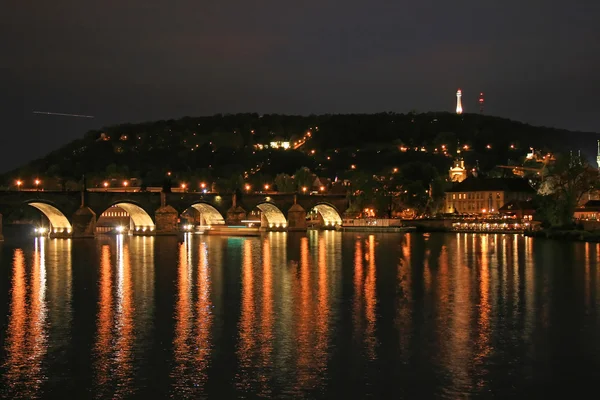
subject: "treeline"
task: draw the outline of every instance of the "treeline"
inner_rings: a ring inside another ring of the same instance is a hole
[[[134,124],[122,124],[88,132],[82,138],[3,176],[4,186],[10,186],[17,177],[25,179],[35,176],[66,188],[76,186],[84,174],[89,185],[98,186],[106,179],[137,179],[148,186],[161,185],[167,172],[180,181],[199,180],[232,180],[238,177],[272,182],[278,173],[292,174],[300,168],[307,167],[319,176],[341,179],[353,173],[352,165],[369,176],[387,174],[393,168],[409,162],[425,163],[433,166],[441,177],[445,174],[459,143],[469,147],[463,153],[468,165],[478,165],[482,171],[522,158],[531,146],[542,149],[595,148],[596,135],[532,126],[500,118],[472,114],[458,115],[447,113],[394,113],[298,116],[290,115],[263,115],[249,113],[185,118]],[[311,137],[298,151],[257,150],[255,146],[279,139],[294,141],[301,139],[309,131]],[[441,145],[446,147],[447,155],[443,154]],[[405,153],[400,148],[409,148]]]

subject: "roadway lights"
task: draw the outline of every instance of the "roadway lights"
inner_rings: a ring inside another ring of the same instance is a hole
[[[307,188],[305,185],[303,188],[302,186],[302,190],[305,194],[307,190]]]
[[[270,186],[269,184],[265,184],[264,187],[265,190],[269,190]]]
[[[398,168],[393,168],[393,173],[397,173],[398,172]]]
[[[355,166],[354,164],[349,167],[354,170],[355,168],[356,170],[356,164]]]
[[[105,181],[103,184],[104,188],[108,188],[109,184],[109,183]]]
[[[323,192],[325,191],[325,186],[320,186],[320,191]]]
[[[41,182],[39,179],[35,179],[34,184],[35,182],[36,190],[39,189],[39,186]]]
[[[248,184],[245,185],[245,190],[248,191],[250,191],[251,186]]]
[[[123,183],[122,183],[124,187],[127,187],[129,183],[127,182],[129,181],[123,181]]]
[[[181,183],[181,189],[185,189],[184,190],[186,189],[186,184],[185,183]]]
[[[122,226],[118,226],[117,225],[116,230],[119,233],[123,233],[124,231],[124,227]]]
[[[201,189],[205,189],[206,187],[206,183],[202,182],[200,185]]]
[[[16,183],[16,184],[19,191],[23,182],[21,180],[17,180]]]

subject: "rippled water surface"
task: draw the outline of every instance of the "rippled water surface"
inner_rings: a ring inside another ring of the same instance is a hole
[[[600,370],[600,245],[547,241],[510,235],[462,234],[362,234],[312,231],[307,234],[272,233],[259,238],[189,236],[182,242],[168,237],[107,237],[91,240],[9,239],[0,245],[0,398],[128,398],[132,397],[177,398],[342,398],[391,397],[397,398],[534,397],[563,393],[572,396],[595,392]]]

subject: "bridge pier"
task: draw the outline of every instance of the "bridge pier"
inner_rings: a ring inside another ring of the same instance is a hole
[[[72,236],[74,238],[95,238],[96,222],[96,214],[89,207],[81,206],[75,213],[72,218],[72,225],[73,229]]]
[[[155,215],[156,235],[178,235],[178,223],[179,213],[173,207],[168,205],[165,205],[156,210]]]
[[[307,229],[306,216],[306,212],[299,204],[295,203],[291,207],[288,212],[288,216],[287,220],[288,224],[288,231],[306,231]]]
[[[226,224],[229,225],[240,225],[242,224],[242,220],[246,219],[246,213],[244,209],[242,207],[238,206],[233,206],[227,211],[226,220]]]

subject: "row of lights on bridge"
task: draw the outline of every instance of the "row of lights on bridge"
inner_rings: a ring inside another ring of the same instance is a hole
[[[16,181],[16,186],[20,189],[24,183],[21,179]],[[41,183],[41,180],[35,178],[34,183],[37,189]],[[108,188],[111,184],[107,181],[103,181],[103,188]],[[205,190],[208,185],[204,182],[199,185],[201,189]],[[271,190],[271,185],[265,183],[264,187],[265,191]],[[125,180],[121,183],[123,187],[129,187],[129,182]],[[249,192],[252,187],[250,184],[245,184],[245,190]],[[180,188],[185,190],[187,187],[187,183],[180,183]],[[308,187],[304,186],[302,188],[302,192],[305,193],[308,191]],[[325,189],[325,186],[320,186],[319,191],[324,193]]]
[[[19,189],[24,185],[24,181],[19,179],[18,181],[17,179],[15,183],[17,187]],[[41,185],[41,180],[37,178],[33,181],[33,182],[36,188],[39,188],[40,183]]]

